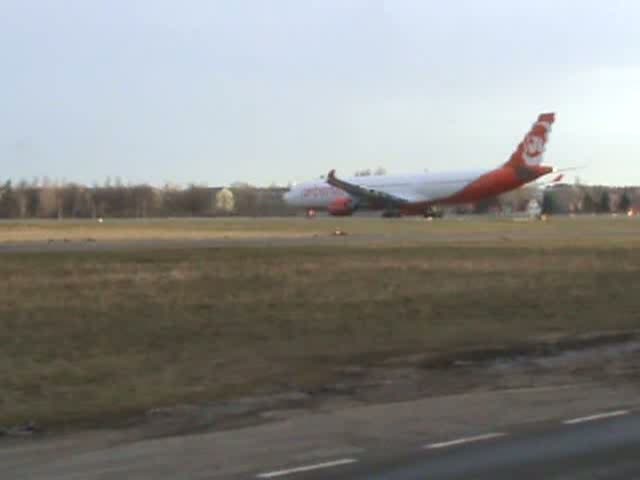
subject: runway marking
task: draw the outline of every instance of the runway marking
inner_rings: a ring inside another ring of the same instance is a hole
[[[620,410],[616,411],[598,414],[566,420],[563,423],[567,425],[577,424],[589,422],[598,420],[603,419],[617,417],[626,415],[630,413],[628,410]]]
[[[423,448],[428,449],[438,449],[461,445],[464,444],[478,442],[498,438],[503,437],[507,435],[506,433],[501,433],[497,432],[495,433],[490,433],[471,437],[467,437],[445,442],[435,443],[429,444],[424,446]]]
[[[310,465],[298,467],[265,473],[260,474],[255,478],[265,479],[274,478],[287,475],[298,473],[306,472],[314,470],[335,467],[354,463],[358,460],[350,458],[343,459]]]

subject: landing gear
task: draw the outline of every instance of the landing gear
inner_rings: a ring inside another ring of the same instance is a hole
[[[424,217],[427,218],[442,218],[444,214],[444,213],[440,208],[434,207],[427,207],[427,208],[424,213]]]
[[[402,216],[400,211],[398,210],[384,210],[382,213],[382,217],[385,218],[399,218]]]

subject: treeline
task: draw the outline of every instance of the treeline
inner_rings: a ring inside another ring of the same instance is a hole
[[[497,197],[489,198],[474,204],[456,206],[454,210],[459,213],[470,213],[483,214],[491,212],[521,212],[526,211],[531,200],[536,200],[544,213],[553,214],[582,213],[586,214],[599,213],[626,213],[631,209],[638,210],[640,206],[640,189],[636,187],[614,187],[561,184],[541,190],[534,186],[527,186]]]
[[[120,180],[90,187],[78,184],[53,182],[46,180],[28,183],[23,181],[14,185],[10,180],[0,185],[0,218],[93,218],[108,217],[131,218],[184,216],[285,216],[297,213],[283,202],[283,193],[288,189],[279,187],[259,188],[246,184],[237,183],[227,188],[214,188],[198,185],[183,187],[168,185],[158,188],[143,184],[135,185],[124,185]],[[625,213],[631,209],[640,210],[640,188],[632,187],[626,188],[562,184],[543,190],[530,186],[474,204],[457,206],[453,209],[459,213],[515,212],[525,211],[530,201],[536,199],[545,213]]]
[[[542,199],[542,212],[547,213],[597,213],[601,214],[612,213],[628,213],[631,208],[638,208],[636,204],[640,199],[635,188],[585,187],[567,187],[563,189],[546,189]]]
[[[168,185],[158,188],[143,184],[137,185],[125,185],[118,181],[89,187],[71,183],[60,184],[46,181],[28,183],[23,181],[15,184],[8,180],[0,188],[0,218],[91,218],[108,217],[131,218],[180,216],[215,216],[234,215],[251,216],[284,215],[292,213],[282,199],[283,188],[256,188],[249,185],[238,184],[228,188],[215,188],[193,185],[184,188]]]

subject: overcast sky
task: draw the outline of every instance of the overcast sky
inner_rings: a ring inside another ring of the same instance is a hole
[[[640,184],[640,1],[485,0],[408,1],[344,0],[0,0],[0,178],[27,179],[37,176],[91,183],[120,175],[125,181],[223,184],[243,180],[262,185],[310,179],[335,168],[346,175],[363,168],[382,166],[397,173],[496,166],[505,161],[539,112],[557,111],[557,120],[546,154],[547,163],[562,167],[588,163],[579,176],[588,183]]]

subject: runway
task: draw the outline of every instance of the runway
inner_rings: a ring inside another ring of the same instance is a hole
[[[640,473],[640,405],[637,386],[577,385],[569,386],[472,393],[380,405],[354,406],[333,411],[275,411],[275,420],[261,425],[159,438],[133,435],[128,431],[96,431],[49,437],[0,441],[0,478],[16,480],[114,480],[123,478],[165,480],[181,479],[218,480],[264,479],[303,480],[335,479],[339,480],[484,479],[534,479],[638,478]]]
[[[615,411],[567,421],[560,425],[546,426],[533,431],[508,433],[496,432],[424,445],[421,450],[408,455],[388,459],[372,458],[345,458],[314,465],[258,474],[256,478],[287,478],[299,480],[318,480],[323,479],[346,480],[394,480],[515,479],[628,479],[640,477],[640,415],[633,415],[627,411]]]

